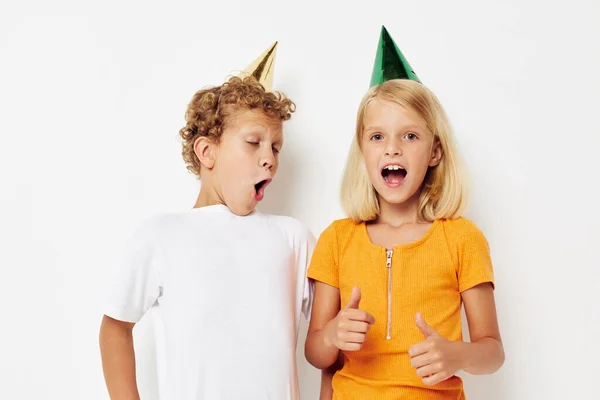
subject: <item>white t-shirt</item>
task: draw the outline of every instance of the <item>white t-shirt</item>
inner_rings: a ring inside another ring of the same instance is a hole
[[[301,312],[309,319],[312,297],[312,288],[305,277],[316,238],[298,221],[290,217],[261,214],[258,210],[245,217],[235,215],[225,205],[213,205],[175,214],[162,215],[149,219],[134,234],[127,249],[125,260],[112,283],[104,313],[117,320],[136,322],[152,307],[155,329],[160,400],[228,400],[251,399],[295,400],[299,398],[296,364],[296,348]]]

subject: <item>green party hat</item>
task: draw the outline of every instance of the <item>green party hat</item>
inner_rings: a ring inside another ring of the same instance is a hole
[[[421,83],[418,77],[384,26],[382,26],[381,33],[370,83],[370,87],[380,84],[392,79],[407,79],[416,81]]]

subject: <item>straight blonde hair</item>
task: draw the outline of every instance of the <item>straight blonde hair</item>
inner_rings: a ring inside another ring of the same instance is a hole
[[[432,222],[436,219],[451,219],[460,217],[467,204],[467,190],[464,173],[454,141],[452,129],[446,114],[438,99],[429,89],[416,81],[395,79],[373,87],[366,93],[361,102],[357,114],[356,131],[349,152],[341,186],[341,204],[348,217],[357,223],[376,219],[380,212],[377,193],[368,176],[367,170],[362,152],[361,145],[364,126],[363,122],[367,107],[375,98],[395,103],[415,112],[420,116],[434,136],[440,143],[442,150],[441,162],[427,171],[421,190],[419,199],[418,216],[421,220]]]

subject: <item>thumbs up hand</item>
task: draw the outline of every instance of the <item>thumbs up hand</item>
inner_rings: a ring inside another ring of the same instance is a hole
[[[366,335],[375,320],[371,314],[359,309],[361,298],[361,293],[359,287],[354,287],[352,291],[351,298],[348,304],[338,312],[337,316],[326,325],[325,341],[328,346],[333,346],[341,350],[348,351],[356,351],[361,349],[363,344],[366,339]]]
[[[410,347],[408,353],[411,358],[411,366],[416,369],[417,375],[422,378],[422,382],[428,386],[432,386],[449,378],[455,375],[456,372],[461,369],[462,359],[460,349],[460,342],[454,342],[445,338],[428,325],[421,314],[417,313],[415,316],[415,322],[418,328],[424,336],[425,340]]]
[[[417,326],[424,336],[425,339],[435,335],[439,335],[436,331],[427,324],[420,313],[417,313],[415,317],[415,321]]]
[[[349,302],[346,306],[345,308],[347,309],[349,308],[358,309],[361,299],[361,293],[360,288],[356,287],[354,287],[351,294],[351,298]]]

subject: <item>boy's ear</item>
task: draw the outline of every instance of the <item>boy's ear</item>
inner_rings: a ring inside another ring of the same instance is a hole
[[[205,136],[201,136],[196,139],[193,146],[195,154],[202,166],[210,170],[214,167],[215,163],[215,159],[216,145],[209,138]]]
[[[429,162],[429,166],[432,167],[436,166],[441,162],[443,155],[443,151],[440,140],[436,138],[433,145],[431,153],[431,157]]]

